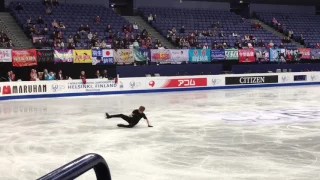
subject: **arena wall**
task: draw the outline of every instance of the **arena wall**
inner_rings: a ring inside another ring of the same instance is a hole
[[[305,6],[287,5],[283,5],[265,4],[250,4],[250,8],[249,8],[251,13],[255,11],[256,12],[261,12],[286,13],[297,13],[312,14],[316,14],[316,7],[314,6]]]
[[[224,89],[249,88],[267,87],[286,86],[311,85],[320,84],[320,72],[303,72],[299,73],[275,73],[253,74],[239,74],[217,75],[191,76],[179,76],[149,77],[127,78],[119,78],[117,81],[104,79],[87,79],[85,84],[80,80],[50,81],[31,81],[9,82],[0,82],[0,100],[21,99],[44,98],[64,97],[73,96],[83,96],[98,95],[121,94],[148,93],[160,92],[181,91],[194,91],[201,90]]]

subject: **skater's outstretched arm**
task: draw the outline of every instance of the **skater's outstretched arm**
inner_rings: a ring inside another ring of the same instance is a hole
[[[147,119],[146,119],[148,126],[149,127],[154,127],[150,125],[150,121]]]

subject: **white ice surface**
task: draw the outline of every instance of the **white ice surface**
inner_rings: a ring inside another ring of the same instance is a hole
[[[6,101],[0,101],[0,180],[30,180],[35,179],[76,158],[87,153],[97,153],[103,156],[108,163],[114,180],[234,180],[275,180],[316,180],[320,178],[320,87],[312,86],[300,87],[274,88],[167,93],[70,98]],[[139,105],[146,105],[146,113],[154,127],[149,129],[143,119],[134,129],[117,129],[116,124],[125,122],[119,119],[104,119],[104,112],[128,114]],[[92,172],[83,175],[79,180],[94,179]]]

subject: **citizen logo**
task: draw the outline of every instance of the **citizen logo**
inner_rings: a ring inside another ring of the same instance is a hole
[[[243,84],[252,84],[265,83],[265,77],[241,77],[239,80],[240,83]]]

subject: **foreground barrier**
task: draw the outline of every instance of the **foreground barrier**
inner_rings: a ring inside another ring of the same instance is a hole
[[[35,98],[63,97],[68,96],[79,96],[98,95],[117,94],[140,93],[157,92],[180,91],[200,90],[219,89],[245,88],[260,87],[285,86],[307,85],[320,84],[320,72],[301,72],[299,73],[276,73],[254,74],[239,74],[217,75],[191,76],[176,76],[154,77],[121,78],[116,82],[112,80],[102,79],[88,79],[85,84],[80,80],[50,81],[33,81],[11,82],[0,82],[0,100],[16,99]]]

